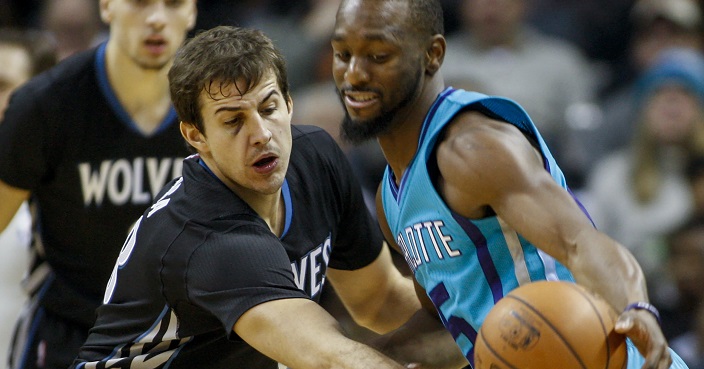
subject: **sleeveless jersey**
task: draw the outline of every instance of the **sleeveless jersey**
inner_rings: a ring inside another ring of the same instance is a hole
[[[79,355],[74,367],[80,369],[111,368],[212,368],[276,369],[278,363],[260,353],[236,336],[232,329],[242,314],[256,305],[276,299],[303,298],[319,301],[328,267],[345,270],[360,269],[376,259],[382,248],[382,235],[363,200],[361,190],[343,153],[324,130],[308,126],[294,126],[291,159],[282,190],[286,213],[283,235],[278,238],[254,211],[228,188],[195,156],[184,159],[183,176],[169,184],[151,207],[145,211],[128,238],[117,262],[106,292],[106,303],[98,309],[98,319]]]
[[[536,142],[544,159],[544,167],[562,187],[567,188],[563,175],[531,120],[520,106],[507,99],[447,88],[437,99],[427,115],[421,132],[416,155],[397,186],[391,169],[387,166],[382,182],[381,192],[384,211],[391,231],[417,281],[423,286],[439,312],[442,320],[470,362],[473,362],[473,343],[485,316],[498,300],[520,285],[539,280],[574,280],[570,272],[562,265],[527,241],[496,216],[475,220],[465,218],[450,210],[436,190],[429,170],[438,139],[445,126],[463,109],[477,109],[492,117],[516,126],[526,135]]]
[[[38,257],[27,284],[31,291],[39,293],[42,307],[54,315],[88,329],[95,321],[95,309],[100,305],[105,286],[121,246],[133,223],[151,203],[156,195],[167,182],[181,174],[182,159],[190,153],[180,133],[176,112],[170,108],[157,130],[146,136],[140,131],[118,99],[109,82],[105,65],[105,43],[96,48],[70,57],[48,71],[27,82],[13,94],[0,128],[0,179],[9,185],[32,191],[31,204],[39,210],[35,214],[33,245]]]

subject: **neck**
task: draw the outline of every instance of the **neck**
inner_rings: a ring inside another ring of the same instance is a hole
[[[405,170],[413,159],[418,149],[417,145],[420,135],[423,123],[428,112],[438,96],[445,88],[441,73],[437,72],[425,85],[416,100],[410,104],[408,110],[401,115],[398,115],[390,132],[378,137],[378,141],[386,159],[396,178],[397,182],[400,181]]]
[[[213,158],[204,153],[200,153],[200,164],[204,166],[209,173],[217,178],[224,184],[238,197],[248,204],[267,224],[272,232],[278,236],[282,235],[285,225],[285,203],[283,199],[283,186],[279,186],[273,193],[263,193],[240,185],[226,177],[211,160]]]
[[[147,69],[142,67],[125,54],[120,51],[116,43],[108,42],[106,50],[106,68],[109,81],[112,88],[120,102],[140,129],[146,133],[150,133],[158,127],[165,117],[171,106],[169,87],[167,74],[170,64],[160,69]]]
[[[261,196],[255,201],[249,201],[245,200],[262,218],[266,222],[270,229],[275,235],[280,236],[282,235],[285,223],[285,205],[283,198],[282,191],[280,190],[275,194],[262,197]]]

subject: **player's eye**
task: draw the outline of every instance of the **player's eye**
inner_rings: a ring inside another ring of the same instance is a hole
[[[369,56],[369,59],[373,61],[375,63],[382,63],[388,60],[389,56],[388,54],[373,54]]]

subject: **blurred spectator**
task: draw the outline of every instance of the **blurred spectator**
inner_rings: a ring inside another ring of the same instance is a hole
[[[694,218],[683,226],[670,234],[667,240],[668,271],[673,280],[676,294],[670,299],[673,305],[666,305],[661,308],[663,330],[671,345],[689,366],[690,369],[704,369],[704,290],[701,285],[704,280],[704,218],[700,216]]]
[[[606,155],[627,145],[636,128],[634,107],[632,103],[636,79],[649,68],[662,50],[677,47],[701,50],[703,42],[701,9],[695,0],[637,0],[631,11],[629,20],[633,26],[631,41],[628,47],[628,60],[621,68],[614,71],[611,87],[603,92],[600,104],[603,114],[602,126],[590,132],[588,140],[592,149],[589,167]]]
[[[0,121],[1,123],[10,94],[20,85],[33,76],[40,73],[54,65],[57,61],[55,45],[46,33],[36,30],[25,30],[10,28],[0,28],[0,72]]]
[[[691,329],[682,335],[676,337],[671,340],[671,346],[673,350],[677,350],[681,357],[688,365],[689,369],[704,369],[704,304],[700,304],[696,317],[690,324]]]
[[[687,178],[692,190],[694,209],[694,215],[704,217],[704,156],[697,156],[690,159],[687,166],[686,171]]]
[[[663,252],[658,247],[657,240],[686,221],[693,211],[692,193],[684,171],[689,158],[704,153],[704,55],[689,49],[674,49],[663,52],[653,66],[637,81],[634,100],[635,119],[639,122],[629,146],[602,159],[591,174],[584,201],[597,227],[620,242],[634,254],[642,266],[647,278],[657,279]]]
[[[571,188],[577,188],[581,186],[584,173],[582,167],[587,151],[578,138],[581,129],[591,124],[593,106],[589,104],[595,99],[597,75],[577,47],[565,41],[542,34],[527,24],[526,18],[531,0],[464,0],[459,9],[463,29],[448,37],[447,53],[443,65],[443,74],[449,86],[467,88],[479,87],[480,92],[508,97],[520,103],[532,117],[571,182]]]
[[[316,53],[319,43],[323,40],[329,45],[329,33],[332,27],[339,0],[305,0],[289,1],[267,0],[244,0],[240,1],[222,0],[198,0],[199,13],[195,29],[191,33],[218,25],[232,25],[256,28],[265,32],[274,42],[286,58],[290,86],[292,93],[297,89],[313,81],[317,59],[310,56]]]
[[[56,39],[58,58],[61,60],[79,51],[86,50],[105,40],[107,36],[107,31],[100,19],[98,4],[98,0],[44,0],[40,15],[40,27],[50,33]]]
[[[531,4],[528,19],[530,23],[542,32],[565,39],[579,47],[589,59],[602,65],[607,68],[614,64],[619,63],[625,55],[625,49],[631,29],[629,23],[625,21],[632,6],[633,0],[530,0]]]
[[[29,261],[29,250],[31,219],[28,206],[25,202],[5,230],[0,233],[0,246],[3,256],[0,260],[0,296],[3,300],[0,304],[0,363],[7,363],[7,351],[12,333],[13,323],[17,317],[24,299],[24,294],[16,281],[21,280]],[[0,124],[10,96],[14,90],[33,76],[38,74],[54,65],[56,61],[54,44],[47,34],[39,31],[8,28],[0,28],[0,87]]]

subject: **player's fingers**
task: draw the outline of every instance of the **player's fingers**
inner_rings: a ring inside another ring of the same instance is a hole
[[[668,369],[672,362],[669,352],[666,347],[665,349],[661,350],[658,349],[650,351],[649,355],[645,357],[646,361],[642,367],[644,369]]]
[[[619,333],[627,335],[638,349],[645,359],[642,369],[668,369],[671,364],[672,360],[670,356],[667,343],[662,334],[658,324],[648,313],[640,314],[636,311],[623,312],[616,323],[615,330]]]
[[[618,333],[628,335],[628,332],[633,328],[634,322],[633,317],[628,313],[624,313],[619,317],[615,325],[615,331]]]

